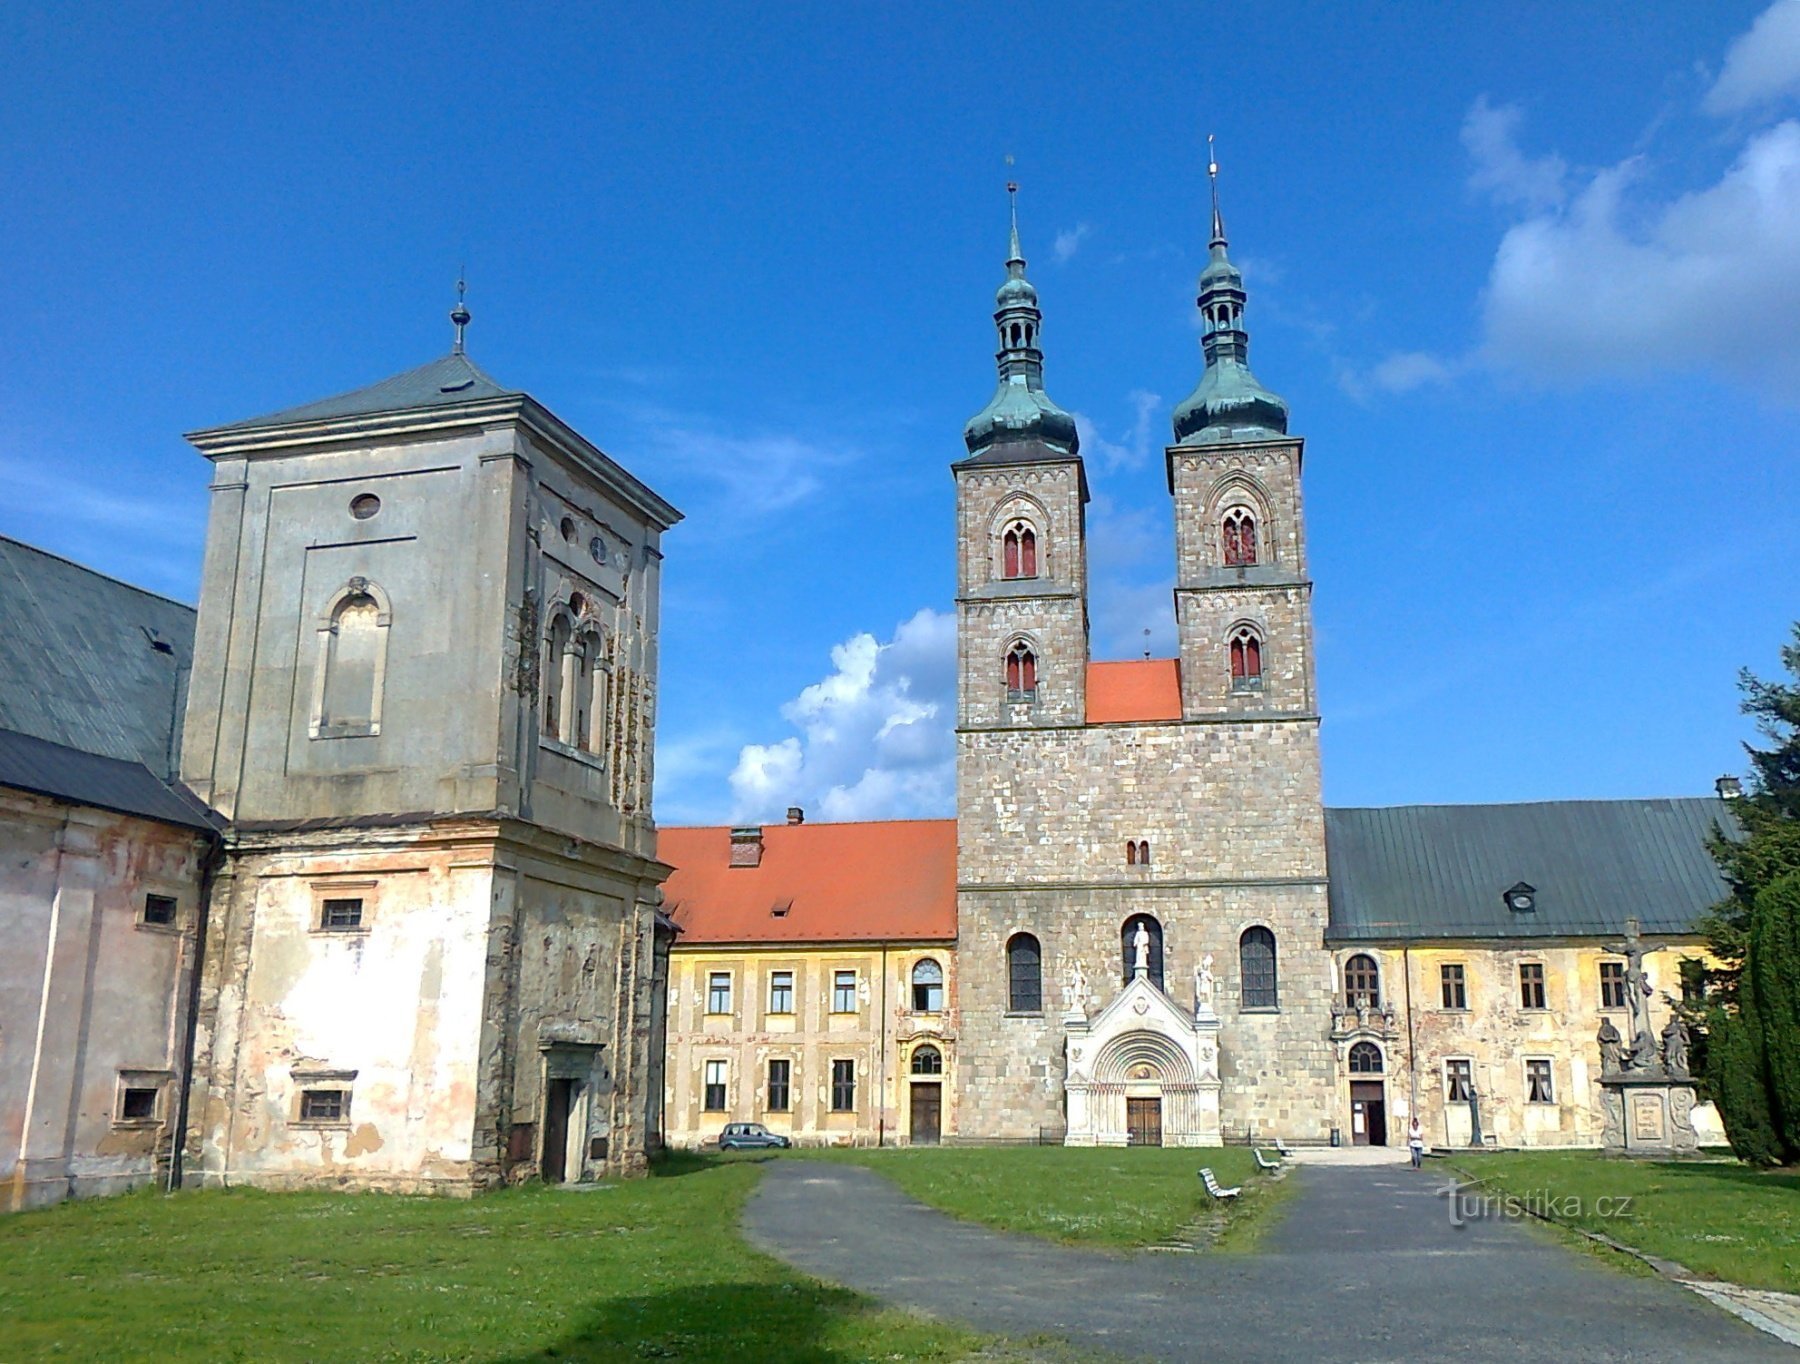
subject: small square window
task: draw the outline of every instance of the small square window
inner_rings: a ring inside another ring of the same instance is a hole
[[[341,1088],[307,1088],[300,1092],[299,1121],[311,1123],[336,1123],[346,1121],[348,1114],[349,1092]]]
[[[147,1086],[127,1086],[121,1089],[119,1105],[119,1122],[155,1121],[157,1114],[158,1088]]]
[[[1544,1010],[1547,1006],[1544,967],[1542,963],[1521,963],[1519,969],[1521,1008],[1528,1010]]]
[[[834,971],[832,1003],[832,1013],[853,1013],[858,1011],[857,986],[857,973],[853,970]]]
[[[1537,1104],[1554,1104],[1554,1091],[1552,1075],[1552,1062],[1548,1059],[1526,1059],[1525,1064],[1527,1102]]]
[[[172,926],[176,922],[178,903],[176,897],[160,894],[146,894],[141,920],[145,924],[159,926]]]
[[[362,927],[364,901],[359,897],[334,897],[323,899],[321,908],[320,925],[322,930],[333,931],[355,930]]]
[[[1466,1102],[1470,1099],[1473,1088],[1472,1063],[1469,1059],[1450,1059],[1445,1061],[1446,1095],[1447,1100],[1455,1102]]]
[[[1449,1010],[1465,1010],[1467,1006],[1466,979],[1465,967],[1461,964],[1448,963],[1442,965],[1440,972],[1442,1008]]]
[[[731,1010],[731,976],[729,972],[711,972],[708,979],[707,1014],[729,1014]]]
[[[791,1014],[793,1009],[794,975],[793,971],[776,971],[771,973],[769,991],[769,1014]]]

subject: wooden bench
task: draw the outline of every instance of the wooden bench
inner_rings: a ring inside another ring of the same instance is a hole
[[[1260,1149],[1253,1147],[1253,1154],[1259,1169],[1265,1172],[1281,1168],[1281,1162],[1279,1158],[1273,1161],[1265,1159]]]
[[[1224,1188],[1220,1186],[1211,1168],[1207,1167],[1200,1170],[1199,1174],[1209,1194],[1216,1200],[1225,1200],[1237,1197],[1241,1192],[1241,1187]]]

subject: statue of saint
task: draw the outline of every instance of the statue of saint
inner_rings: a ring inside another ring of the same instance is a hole
[[[1622,1036],[1610,1020],[1603,1018],[1597,1035],[1601,1059],[1602,1075],[1616,1074],[1621,1068],[1622,1058]]]
[[[1214,956],[1210,953],[1205,953],[1196,969],[1195,982],[1196,1009],[1210,1008],[1213,999],[1215,980],[1213,969]]]
[[[1677,1078],[1689,1078],[1689,1034],[1685,1023],[1678,1013],[1672,1015],[1662,1031],[1663,1055],[1665,1067],[1670,1075]]]
[[[1066,1011],[1071,1012],[1085,1011],[1088,995],[1088,982],[1083,964],[1078,959],[1072,966],[1065,1003]]]
[[[1150,963],[1150,948],[1151,938],[1146,926],[1140,922],[1133,936],[1134,958],[1134,974],[1143,974],[1148,972]]]

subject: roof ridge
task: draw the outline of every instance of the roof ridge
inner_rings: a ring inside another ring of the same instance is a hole
[[[1692,801],[1724,804],[1722,799],[1714,794],[1649,796],[1553,798],[1511,801],[1447,802],[1417,802],[1380,805],[1325,805],[1325,810],[1333,812],[1385,811],[1407,809],[1507,809],[1537,806],[1604,805],[1640,804],[1674,801]]]
[[[197,614],[197,607],[188,603],[100,570],[69,557],[12,536],[0,534],[0,543],[10,544],[47,558],[52,559],[85,573],[113,584]]]

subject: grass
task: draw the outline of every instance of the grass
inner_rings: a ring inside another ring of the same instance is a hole
[[[1591,1152],[1501,1153],[1458,1159],[1458,1170],[1518,1199],[1553,1200],[1543,1204],[1559,1222],[1604,1235],[1647,1254],[1674,1261],[1704,1276],[1757,1288],[1800,1293],[1800,1173],[1788,1171],[1761,1172],[1734,1161],[1645,1161],[1607,1157]],[[1618,1214],[1619,1200],[1629,1198],[1628,1211]]]
[[[1112,1248],[1138,1247],[1169,1241],[1197,1222],[1220,1234],[1218,1249],[1249,1250],[1293,1185],[1258,1173],[1248,1148],[1081,1148],[1027,1147],[870,1149],[866,1148],[801,1149],[780,1157],[836,1160],[864,1165],[888,1178],[914,1198],[964,1220],[1075,1245]],[[1243,1186],[1243,1195],[1227,1204],[1214,1204],[1196,1175],[1201,1166],[1210,1166],[1222,1184]]]
[[[0,1354],[7,1360],[480,1360],[490,1364],[559,1360],[791,1361],[795,1364],[846,1364],[850,1361],[1022,1360],[1041,1356],[914,1315],[878,1308],[858,1295],[807,1280],[746,1247],[737,1232],[739,1211],[758,1174],[743,1164],[676,1159],[659,1177],[582,1192],[533,1187],[488,1194],[471,1200],[240,1191],[163,1196],[147,1192],[0,1218]]]

